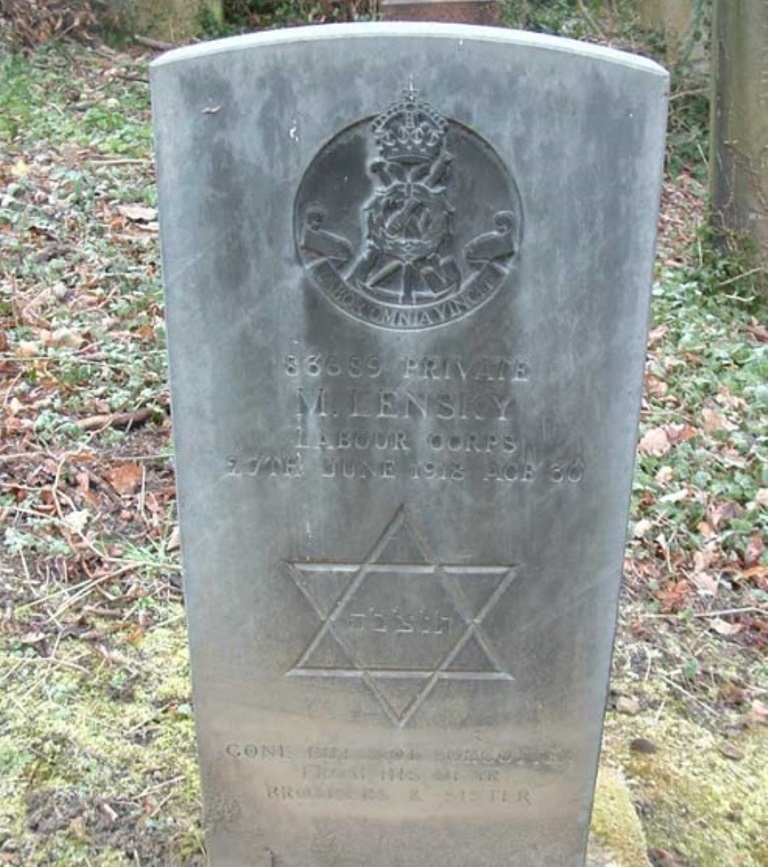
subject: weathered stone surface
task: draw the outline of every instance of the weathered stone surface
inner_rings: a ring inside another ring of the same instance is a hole
[[[168,54],[152,68],[185,579],[209,849],[214,865],[516,867],[583,864],[600,739],[631,479],[662,158],[666,74],[649,61],[586,45],[494,29],[441,25],[384,24],[304,29],[224,41]]]

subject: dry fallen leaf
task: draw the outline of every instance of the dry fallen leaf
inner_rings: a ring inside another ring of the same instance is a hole
[[[671,444],[676,444],[687,441],[695,437],[699,432],[690,425],[674,424],[672,425],[667,425],[664,429]]]
[[[642,538],[652,527],[652,522],[648,519],[640,519],[635,525],[633,533],[634,537],[638,539]]]
[[[641,439],[638,448],[640,453],[659,457],[668,453],[671,447],[667,434],[664,428],[655,428],[647,431]]]
[[[16,416],[20,414],[24,409],[24,405],[20,402],[18,398],[14,396],[8,403],[8,410],[11,416]]]
[[[30,173],[30,167],[27,163],[20,159],[19,158],[11,167],[10,173],[14,178],[21,179],[25,178]]]
[[[747,331],[753,335],[759,342],[768,343],[768,328],[762,325],[747,325]]]
[[[134,463],[120,465],[104,474],[117,493],[124,495],[131,494],[138,490],[141,485],[143,477],[143,471],[141,465]]]
[[[709,624],[712,629],[719,634],[726,637],[736,635],[744,629],[743,624],[729,622],[721,618],[713,618]]]
[[[616,712],[628,715],[636,715],[640,713],[641,709],[640,702],[635,698],[628,696],[619,696],[616,702]]]
[[[77,332],[68,328],[60,328],[53,332],[51,336],[51,343],[55,346],[72,348],[75,349],[80,347],[85,339]]]
[[[719,581],[707,572],[698,572],[694,574],[692,579],[700,595],[707,595],[716,596],[718,592],[719,586]]]
[[[23,358],[31,358],[40,354],[40,347],[36,342],[23,340],[18,342],[16,349],[16,355]]]
[[[711,543],[702,548],[694,552],[693,557],[694,570],[696,573],[707,571],[711,565],[717,561],[721,554],[718,548]]]
[[[758,490],[755,499],[755,503],[759,506],[763,508],[768,508],[768,488],[762,488]]]
[[[144,638],[146,630],[139,626],[137,626],[131,629],[127,637],[128,642],[134,646],[138,646]]]
[[[176,524],[172,529],[169,539],[166,545],[166,551],[171,552],[179,549],[181,544],[179,528]]]
[[[747,404],[745,399],[731,393],[727,387],[722,384],[718,389],[718,394],[716,399],[719,404],[727,408],[735,410],[742,410],[746,408]]]
[[[725,415],[717,412],[708,408],[704,408],[702,412],[703,420],[703,427],[705,432],[709,434],[720,431],[728,431],[733,430],[736,426],[729,422]]]
[[[748,724],[752,725],[763,724],[768,724],[768,704],[765,703],[759,700],[754,700],[752,703],[751,708],[745,716],[744,721]]]
[[[655,398],[663,398],[668,392],[668,386],[666,382],[657,376],[649,373],[646,378],[646,387],[648,394]]]
[[[719,752],[725,757],[734,761],[738,761],[744,758],[744,753],[742,749],[727,741],[726,741],[719,745]]]
[[[688,489],[682,489],[677,491],[671,492],[660,497],[659,502],[670,503],[674,503],[690,499],[692,498]]]
[[[157,216],[157,209],[138,204],[126,204],[118,206],[118,211],[129,220],[133,222],[147,223],[156,220]]]
[[[662,607],[663,611],[673,613],[682,609],[685,605],[691,590],[691,584],[685,580],[681,580],[667,589],[658,592],[656,595]]]
[[[751,538],[745,550],[744,561],[746,567],[751,567],[758,564],[765,549],[765,544],[760,533],[754,533]]]
[[[711,506],[708,516],[710,522],[715,529],[719,529],[721,523],[725,520],[730,520],[738,516],[741,512],[741,507],[736,503],[731,501],[728,501]]]
[[[82,534],[86,526],[90,516],[89,511],[84,509],[82,510],[74,511],[64,516],[63,519],[64,524],[73,532],[78,534]]]

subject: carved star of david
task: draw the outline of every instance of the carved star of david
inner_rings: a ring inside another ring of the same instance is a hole
[[[408,723],[440,681],[512,681],[482,626],[517,575],[515,565],[449,565],[440,562],[411,516],[401,507],[360,563],[291,561],[284,563],[291,578],[317,615],[320,625],[305,651],[287,674],[296,677],[360,679],[378,701],[388,718],[400,728]]]

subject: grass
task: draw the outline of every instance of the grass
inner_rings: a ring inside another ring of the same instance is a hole
[[[103,847],[97,863],[193,863],[201,848],[185,643],[179,586],[178,543],[173,544],[173,479],[169,447],[162,297],[159,277],[146,63],[130,56],[59,48],[42,50],[32,59],[4,57],[0,71],[0,133],[2,140],[0,231],[4,444],[0,465],[0,512],[3,522],[0,592],[6,612],[1,667],[5,696],[1,716],[0,852],[5,863],[94,864],[93,846]]]
[[[0,862],[12,864],[203,864],[176,527],[148,99],[146,57],[104,49],[48,48],[29,58],[0,59],[0,394],[3,434],[0,462],[0,628]],[[705,229],[701,112],[679,100],[668,163],[640,443],[613,692],[638,698],[638,715],[608,714],[605,760],[628,774],[651,847],[683,864],[762,864],[759,835],[764,777],[759,758],[768,705],[768,560],[762,546],[768,524],[765,295],[747,260],[720,257]],[[647,759],[627,752],[625,743],[644,732],[662,748]],[[697,822],[675,794],[692,799],[701,789]],[[737,762],[717,753],[726,740],[744,753]],[[569,35],[590,36],[583,17],[568,24]],[[730,801],[744,804],[739,822],[726,817]],[[576,5],[559,2],[559,31]],[[545,16],[544,4],[526,3],[528,13]],[[602,30],[619,19],[595,16]]]

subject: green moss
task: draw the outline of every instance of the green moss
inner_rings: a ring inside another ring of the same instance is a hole
[[[628,787],[621,773],[613,768],[605,766],[600,769],[593,807],[591,830],[601,848],[609,852],[619,867],[650,867],[646,853],[647,847],[643,830],[632,802]]]
[[[726,741],[744,756],[738,760],[725,757],[721,751],[725,738],[677,714],[668,704],[662,717],[653,712],[637,717],[609,715],[604,746],[606,762],[622,766],[632,789],[634,803],[642,805],[643,823],[649,845],[681,853],[686,863],[705,865],[725,864],[735,867],[760,867],[768,863],[768,839],[764,833],[768,823],[768,766],[765,761],[768,733],[765,728],[743,733]],[[630,748],[632,739],[643,737],[655,744],[656,751],[651,753],[633,752]]]
[[[67,864],[89,863],[97,846],[101,865],[135,864],[134,851],[141,863],[192,864],[201,856],[200,803],[190,702],[185,630],[180,617],[173,625],[149,631],[137,645],[116,637],[107,659],[75,642],[62,642],[56,650],[56,663],[39,657],[15,658],[7,650],[0,654],[0,668],[9,673],[7,688],[0,693],[0,717],[7,722],[0,739],[0,853],[10,846],[27,864],[32,856]],[[141,685],[129,692],[119,687],[137,674]]]

